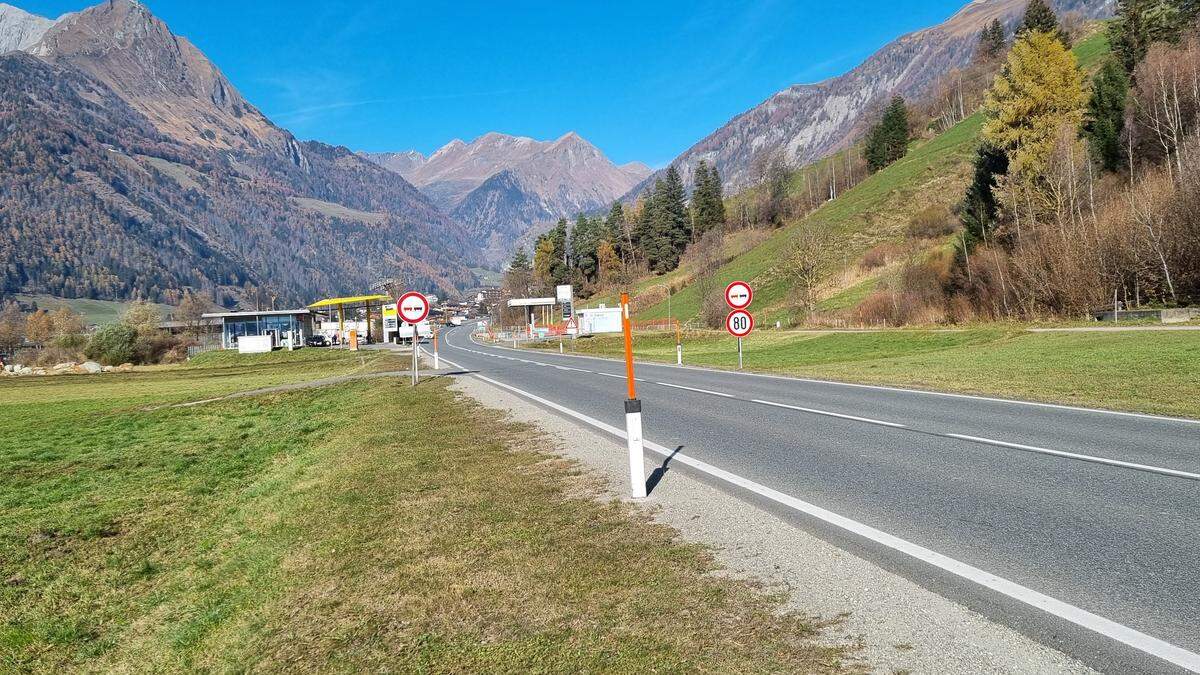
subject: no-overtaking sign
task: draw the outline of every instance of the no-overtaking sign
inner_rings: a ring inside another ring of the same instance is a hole
[[[753,292],[748,283],[740,281],[735,281],[728,286],[725,293],[727,303],[731,309],[738,310],[743,310],[749,307],[753,299]]]
[[[429,304],[427,299],[423,294],[416,292],[408,292],[399,298],[397,304],[398,312],[401,319],[405,322],[411,324],[417,324],[426,319],[429,313]]]

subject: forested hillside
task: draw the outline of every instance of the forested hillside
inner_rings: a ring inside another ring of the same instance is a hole
[[[677,195],[664,211],[659,188],[630,208],[615,209],[599,245],[631,248],[593,300],[612,303],[617,289],[633,290],[637,314],[644,319],[678,318],[694,325],[718,326],[726,312],[720,291],[735,278],[756,286],[755,313],[764,324],[859,326],[961,323],[997,319],[1081,318],[1099,307],[1186,306],[1200,302],[1200,224],[1193,206],[1200,201],[1200,99],[1197,7],[1183,0],[1120,3],[1117,20],[1088,26],[1066,24],[1040,0],[1034,0],[1014,32],[996,20],[977,35],[977,54],[964,71],[952,71],[916,101],[895,100],[871,127],[865,143],[799,169],[777,159],[764,166],[757,185],[727,199],[720,224],[698,226],[701,201],[694,197],[681,214]],[[657,223],[672,233],[672,256],[663,263],[661,248],[629,239],[642,223]],[[562,278],[534,263],[532,280]],[[660,185],[679,184],[673,166]]]
[[[189,289],[229,307],[251,297],[295,304],[323,295],[364,291],[382,277],[404,277],[415,287],[448,293],[476,282],[470,268],[480,261],[478,244],[401,177],[343,149],[316,142],[299,142],[244,101],[211,63],[139,4],[117,0],[63,19],[31,51],[0,55],[0,221],[0,292],[41,293],[68,298],[177,300]]]

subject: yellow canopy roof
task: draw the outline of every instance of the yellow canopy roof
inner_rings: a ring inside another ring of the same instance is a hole
[[[335,298],[322,300],[309,305],[308,308],[313,309],[342,305],[364,303],[372,301],[389,301],[394,299],[387,295],[365,295],[363,296],[358,296]]]

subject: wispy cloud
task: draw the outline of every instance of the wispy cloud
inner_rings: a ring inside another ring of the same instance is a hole
[[[492,90],[459,92],[387,98],[336,101],[314,105],[304,106],[284,111],[269,113],[269,117],[279,122],[290,124],[304,124],[325,118],[331,112],[377,105],[394,105],[408,103],[467,99],[502,96],[534,92],[538,87],[527,87]]]

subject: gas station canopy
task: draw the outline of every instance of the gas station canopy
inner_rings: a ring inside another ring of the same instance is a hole
[[[311,309],[317,309],[329,307],[381,301],[389,301],[394,299],[387,295],[368,295],[326,299],[307,305]]]

